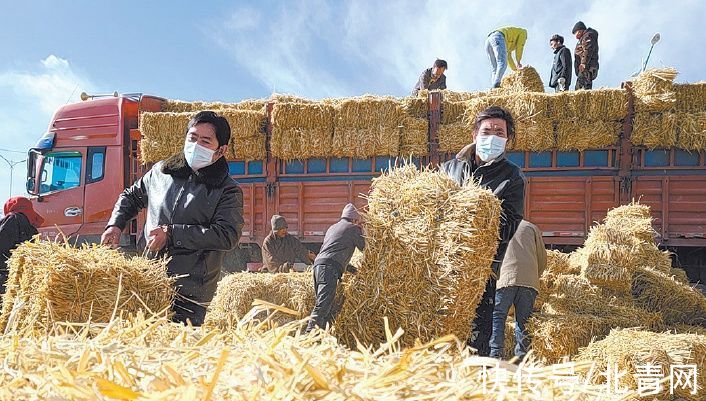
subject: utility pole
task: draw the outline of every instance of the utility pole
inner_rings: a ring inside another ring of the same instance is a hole
[[[2,158],[8,165],[10,169],[10,178],[9,189],[9,193],[8,197],[11,197],[12,195],[13,180],[14,168],[17,165],[26,162],[26,159],[19,161],[12,161],[1,155],[0,154],[0,158]]]

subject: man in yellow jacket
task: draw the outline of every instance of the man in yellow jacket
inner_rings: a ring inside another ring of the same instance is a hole
[[[486,49],[491,64],[492,76],[492,88],[499,88],[501,80],[508,65],[514,71],[523,67],[521,62],[523,51],[527,38],[527,30],[522,28],[509,26],[495,30],[488,35],[486,42]],[[515,54],[515,62],[512,55],[513,51]]]

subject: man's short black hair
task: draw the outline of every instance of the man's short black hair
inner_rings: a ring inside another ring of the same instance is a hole
[[[503,119],[506,123],[507,127],[507,134],[508,140],[514,139],[515,135],[515,131],[514,120],[510,112],[502,107],[496,106],[492,106],[487,108],[476,116],[474,127],[474,132],[477,132],[481,124],[484,120],[495,118]]]
[[[561,35],[555,34],[550,38],[550,41],[554,41],[558,42],[558,43],[563,45],[564,43],[564,39]]]
[[[439,68],[441,68],[448,69],[448,65],[446,61],[441,59],[436,59],[433,66]]]
[[[231,128],[226,118],[217,114],[213,111],[200,111],[189,121],[187,131],[197,124],[202,123],[210,123],[215,127],[217,139],[220,147],[229,143],[231,135]]]

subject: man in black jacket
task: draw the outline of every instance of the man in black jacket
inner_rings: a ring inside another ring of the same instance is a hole
[[[564,46],[564,38],[556,33],[550,39],[550,46],[554,52],[554,58],[549,82],[549,86],[555,89],[556,92],[565,91],[570,87],[572,78],[572,63],[570,50]]]
[[[587,28],[583,22],[578,21],[573,28],[572,32],[578,40],[574,54],[574,66],[577,77],[576,85],[576,89],[592,89],[592,82],[597,78],[599,66],[599,58],[598,53],[599,49],[598,42],[598,35],[597,31],[591,28]]]
[[[441,90],[446,89],[446,77],[444,74],[448,67],[446,60],[436,59],[432,68],[425,69],[420,76],[412,92],[412,96],[417,96],[420,90]]]
[[[12,251],[21,243],[30,240],[34,236],[38,234],[37,228],[43,224],[44,220],[41,216],[34,211],[31,201],[24,197],[12,197],[6,202],[3,208],[4,217],[0,221],[0,295],[4,294],[5,290],[5,286],[8,276],[7,260],[11,255]],[[0,297],[0,306],[3,300]]]
[[[461,185],[470,180],[491,191],[502,201],[502,208],[499,237],[500,241],[492,266],[497,277],[508,244],[523,218],[525,181],[519,167],[505,158],[505,145],[508,140],[513,140],[515,135],[513,118],[509,112],[497,106],[492,106],[482,112],[476,117],[473,133],[473,143],[461,150],[454,159],[448,161],[442,165],[442,170]],[[496,278],[491,278],[488,282],[487,286],[476,312],[476,317],[472,325],[472,337],[468,340],[469,345],[478,350],[479,355],[488,356],[490,351],[489,343],[492,333],[492,316],[494,305]]]
[[[168,264],[168,274],[177,277],[177,295],[173,307],[175,321],[184,322],[188,320],[194,325],[202,325],[205,316],[206,306],[211,300],[215,292],[225,252],[236,247],[242,232],[243,220],[243,194],[236,182],[230,176],[227,162],[224,157],[231,136],[230,127],[226,119],[211,111],[203,111],[196,114],[189,122],[183,152],[158,163],[132,186],[120,194],[107,228],[102,237],[102,243],[117,245],[121,232],[130,220],[136,216],[141,209],[147,209],[144,237],[140,239],[140,245],[146,247],[151,256],[160,257],[165,255],[171,258]]]

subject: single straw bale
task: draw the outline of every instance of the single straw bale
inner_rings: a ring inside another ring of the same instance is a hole
[[[458,92],[447,90],[442,90],[441,93],[444,101],[453,102],[462,102],[481,97],[487,96],[488,92],[479,91],[477,92]]]
[[[655,368],[659,378],[667,378],[661,387],[661,391],[654,395],[658,399],[671,399],[675,396],[682,400],[703,400],[706,395],[706,378],[698,370],[706,365],[706,337],[695,334],[686,334],[658,333],[650,331],[624,329],[611,331],[607,337],[599,341],[592,343],[580,351],[577,361],[594,362],[595,372],[604,372],[615,368],[622,374],[611,378],[617,382],[611,385],[638,391],[640,379],[645,377],[645,367],[650,366]],[[696,366],[697,372],[694,378],[696,386],[694,395],[691,388],[675,386],[670,390],[671,367],[690,365]],[[594,384],[606,384],[606,375],[596,374],[589,378]]]
[[[427,97],[416,97],[411,96],[401,98],[402,108],[407,116],[412,117],[423,119],[427,119],[429,111],[429,103]]]
[[[273,102],[280,103],[300,103],[307,104],[318,103],[316,101],[291,94],[274,93],[270,96],[269,100]]]
[[[675,117],[677,128],[677,140],[676,147],[691,151],[701,151],[706,150],[706,115],[705,111],[700,113],[677,113]]]
[[[402,121],[400,127],[400,149],[399,154],[404,157],[409,156],[424,156],[428,154],[428,120],[424,118],[405,117]]]
[[[675,107],[678,112],[701,113],[706,111],[706,82],[697,82],[699,83],[681,84],[674,84],[673,89],[676,94],[676,103]]]
[[[272,321],[282,325],[291,321],[302,319],[307,317],[313,308],[315,301],[312,273],[278,273],[274,274],[266,273],[234,273],[225,276],[219,283],[215,296],[208,308],[205,320],[205,325],[226,330],[231,328],[253,308],[253,302],[257,299],[285,307],[297,312],[298,315],[279,314],[272,317]],[[267,313],[263,312],[253,317],[261,320],[266,317]]]
[[[273,105],[272,116],[272,126],[271,151],[275,157],[286,160],[297,159],[304,159],[314,157],[327,157],[331,156],[335,114],[334,107],[320,103],[282,103],[278,102]]]
[[[544,85],[539,74],[534,67],[528,66],[517,70],[503,77],[501,83],[501,88],[503,92],[510,93],[533,92],[544,92]]]
[[[609,333],[613,325],[611,319],[585,314],[566,313],[562,314],[548,314],[543,312],[533,315],[529,320],[527,326],[532,338],[532,351],[537,359],[550,363],[556,363],[577,354],[580,349],[588,345],[594,337],[602,338]]]
[[[158,113],[144,112],[140,114],[140,120],[139,125],[142,137],[140,141],[140,156],[142,163],[156,163],[182,151],[187,130],[188,123],[195,113],[190,112],[182,113],[170,113],[172,112]]]
[[[225,155],[229,159],[235,158],[249,160],[264,160],[266,156],[265,139],[265,135],[263,131],[265,123],[265,116],[262,112],[245,110],[223,110],[219,114],[226,118],[229,123],[231,130],[231,136],[229,144],[229,152]]]
[[[460,339],[469,339],[471,321],[492,271],[491,264],[497,247],[500,212],[500,202],[491,192],[472,183],[460,186],[442,172],[426,169],[419,171],[416,166],[408,164],[391,170],[374,179],[368,198],[368,211],[364,216],[366,228],[366,245],[363,261],[356,274],[344,283],[346,301],[335,323],[337,335],[346,344],[355,347],[356,339],[365,345],[384,343],[387,337],[383,317],[388,319],[390,327],[399,327],[405,330],[399,344],[412,345],[417,338],[426,341],[441,335],[453,334]]]
[[[196,112],[206,110],[218,111],[231,110],[247,110],[264,112],[267,99],[248,99],[235,103],[212,102],[196,101],[190,102],[178,100],[167,99],[162,103],[161,112],[168,112],[178,113],[189,112]]]
[[[461,122],[467,106],[467,101],[449,101],[443,100],[441,107],[441,124],[451,124]]]
[[[673,81],[678,73],[675,68],[654,68],[643,71],[639,74],[633,82],[633,91],[636,97],[635,102],[635,110],[638,112],[662,112],[672,110],[676,104],[676,95],[674,91]]]
[[[515,138],[507,143],[507,149],[513,151],[529,151],[538,152],[551,150],[556,147],[556,140],[552,123],[550,119],[542,116],[538,116],[531,119],[515,121]]]
[[[596,149],[614,145],[618,141],[623,124],[617,121],[570,119],[557,121],[557,148],[562,151]]]
[[[641,267],[634,274],[632,280],[632,295],[636,305],[645,310],[662,313],[666,324],[671,325],[681,323],[693,325],[706,325],[706,298],[701,292],[679,278],[648,267]]]
[[[133,315],[139,312],[158,313],[170,308],[174,295],[174,278],[167,277],[166,260],[150,260],[140,257],[127,258],[116,250],[103,247],[85,245],[77,249],[66,244],[36,240],[21,244],[8,260],[11,279],[8,293],[4,297],[2,314],[0,318],[0,333],[8,328],[21,331],[48,330],[57,322],[83,323],[87,322],[106,323],[116,316]]]
[[[677,142],[677,137],[676,133],[677,123],[676,115],[673,113],[635,113],[633,121],[633,129],[631,139],[633,144],[646,146],[651,149],[660,148],[670,148],[675,146]]]
[[[491,96],[484,96],[472,99],[467,102],[468,106],[466,109],[463,120],[468,124],[473,124],[477,115],[484,110],[491,106],[498,106],[507,109],[513,116],[516,123],[520,121],[532,121],[538,118],[549,117],[549,103],[551,95],[540,93],[534,93],[524,92],[511,94]]]
[[[439,150],[443,152],[450,152],[455,153],[460,151],[465,146],[469,144],[473,141],[472,134],[472,128],[462,122],[457,123],[439,125]]]
[[[379,155],[392,156],[398,155],[400,144],[400,132],[399,127],[404,116],[404,111],[400,101],[391,97],[363,96],[348,99],[335,106],[334,129],[332,155],[338,157],[345,157],[366,158]]]
[[[627,116],[628,110],[627,106],[628,102],[628,98],[627,91],[623,89],[607,88],[601,88],[588,91],[566,91],[548,95],[549,97],[549,105],[551,117],[557,120],[592,120],[615,121],[623,120]]]
[[[605,234],[609,233],[621,235],[620,240],[624,240],[624,235],[635,237],[638,241],[648,243],[653,243],[657,233],[652,225],[652,216],[648,205],[638,203],[633,201],[629,204],[610,209],[607,213],[603,223],[608,231],[601,231],[600,234]]]
[[[571,264],[570,261],[570,254],[562,252],[558,250],[549,250],[546,252],[547,256],[547,264],[545,272],[549,272],[555,274],[576,274],[580,273],[580,268]]]

